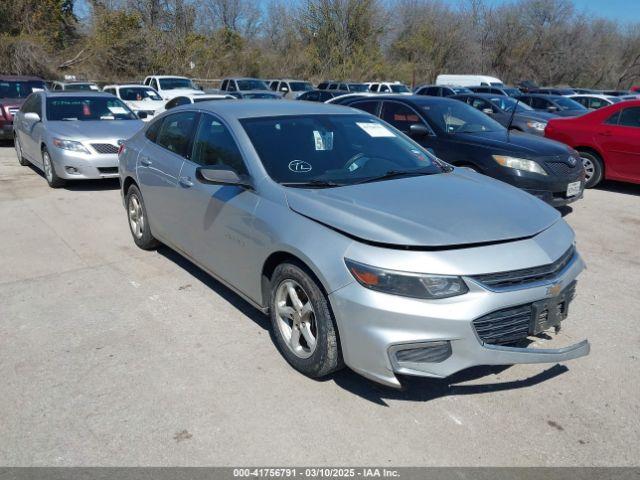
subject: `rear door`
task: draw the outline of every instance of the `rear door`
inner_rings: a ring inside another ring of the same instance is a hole
[[[182,239],[184,235],[180,230],[178,221],[182,213],[178,200],[178,183],[183,162],[190,154],[192,139],[199,113],[192,111],[181,111],[167,116],[151,125],[147,132],[147,141],[138,158],[137,173],[149,220],[152,230],[164,240],[180,248],[183,244]]]
[[[607,162],[605,169],[608,178],[615,178],[640,182],[640,107],[630,107],[622,109],[617,119],[617,124],[602,124],[598,133],[602,150],[606,152]]]

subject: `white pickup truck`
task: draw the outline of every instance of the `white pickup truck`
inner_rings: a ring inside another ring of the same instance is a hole
[[[157,91],[164,100],[169,100],[175,97],[183,95],[193,95],[204,94],[204,92],[196,87],[193,83],[192,80],[186,77],[161,75],[156,75],[152,76],[147,76],[144,81],[143,84],[152,88]]]

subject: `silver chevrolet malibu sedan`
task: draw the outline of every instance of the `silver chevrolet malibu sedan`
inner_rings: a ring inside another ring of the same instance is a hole
[[[557,349],[527,348],[529,337],[558,329],[567,315],[583,262],[575,247],[573,231],[555,210],[523,191],[469,170],[451,167],[384,122],[361,111],[338,106],[302,102],[258,101],[202,103],[180,107],[156,118],[125,144],[119,158],[122,193],[134,242],[145,250],[163,243],[187,257],[270,317],[274,336],[281,354],[294,368],[311,377],[324,376],[346,365],[364,376],[392,387],[401,386],[396,374],[442,378],[474,365],[557,362],[588,355],[588,341]]]
[[[120,143],[131,136],[143,126],[143,122],[119,99],[110,94],[97,92],[58,92],[40,91],[31,94],[27,99],[14,119],[14,143],[18,159],[21,165],[32,164],[44,172],[45,179],[51,187],[56,188],[63,186],[67,180],[80,180],[118,177],[118,152]]]

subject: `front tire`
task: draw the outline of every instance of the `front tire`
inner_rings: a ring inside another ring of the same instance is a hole
[[[585,151],[581,151],[579,152],[585,171],[585,188],[592,188],[599,184],[602,180],[604,171],[602,160],[597,154]]]
[[[45,178],[48,184],[52,188],[59,188],[65,185],[65,180],[59,177],[56,172],[54,165],[51,159],[50,155],[45,147],[42,151],[43,167]]]
[[[128,190],[126,196],[126,201],[127,217],[131,233],[134,241],[138,247],[144,250],[151,250],[157,247],[159,243],[153,236],[150,229],[146,210],[141,193],[134,184]]]
[[[270,314],[274,336],[278,348],[289,364],[304,375],[314,378],[323,377],[343,367],[343,363],[335,321],[329,305],[327,297],[307,269],[295,263],[283,263],[276,268],[271,279]]]
[[[27,166],[31,163],[24,157],[23,153],[17,133],[14,137],[14,145],[19,163],[22,166]]]

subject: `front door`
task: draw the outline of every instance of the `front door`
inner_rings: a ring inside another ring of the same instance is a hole
[[[201,167],[225,165],[232,168],[241,176],[247,176],[248,172],[237,144],[226,126],[216,116],[202,113],[194,139],[192,153],[189,159],[185,161],[181,171],[177,189],[180,206],[179,226],[185,240],[185,250],[200,264],[237,288],[250,284],[255,280],[255,267],[260,261],[256,253],[260,250],[255,234],[254,215],[259,199],[253,190],[233,185],[210,184],[204,181],[197,171]]]

